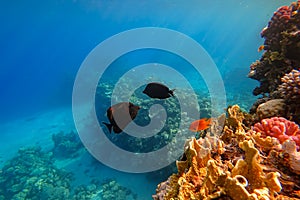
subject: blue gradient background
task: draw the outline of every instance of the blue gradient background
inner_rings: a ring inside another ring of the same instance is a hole
[[[242,87],[250,91],[256,83],[246,78],[250,63],[261,57],[256,48],[263,42],[259,35],[261,29],[265,26],[275,10],[282,5],[288,5],[291,1],[278,0],[274,1],[268,0],[240,1],[230,0],[223,3],[217,0],[209,1],[164,1],[89,1],[35,1],[31,0],[27,1],[14,0],[12,1],[0,1],[0,18],[1,22],[0,41],[1,46],[0,51],[1,62],[0,67],[0,88],[1,92],[0,105],[0,121],[26,115],[30,113],[46,109],[50,109],[54,106],[71,105],[72,84],[77,71],[86,55],[99,43],[109,37],[122,31],[139,27],[149,26],[170,28],[181,32],[191,37],[200,43],[213,58],[223,76],[226,88],[238,90]]]

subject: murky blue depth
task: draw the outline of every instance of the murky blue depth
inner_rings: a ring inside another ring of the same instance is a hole
[[[158,171],[146,173],[126,173],[111,168],[96,160],[85,148],[77,134],[72,115],[72,95],[74,80],[83,61],[98,44],[118,33],[135,28],[150,27],[167,28],[184,34],[199,43],[207,52],[215,63],[223,81],[226,94],[225,99],[226,105],[239,104],[243,110],[248,110],[255,101],[252,91],[258,83],[247,78],[250,64],[261,57],[257,49],[264,42],[260,37],[260,31],[266,26],[274,11],[282,5],[288,5],[292,2],[285,0],[271,1],[267,0],[229,1],[225,3],[218,1],[150,1],[85,1],[81,0],[65,1],[61,0],[37,1],[0,1],[1,30],[0,35],[0,89],[1,93],[0,104],[0,188],[0,199],[113,199],[150,199],[155,192],[156,185],[177,171],[174,163]],[[141,93],[148,81],[155,80],[155,74],[149,73],[144,85],[135,89],[129,100],[143,107],[135,121],[139,125],[144,126],[150,123],[150,117],[159,114],[149,112],[150,106],[157,103],[167,108],[166,124],[155,137],[141,139],[122,133],[118,135],[110,133],[100,122],[107,121],[106,110],[110,106],[113,88],[125,73],[138,66],[149,63],[157,63],[171,67],[183,76],[193,89],[198,99],[198,105],[190,108],[189,112],[200,111],[200,117],[211,117],[210,92],[205,82],[212,77],[202,77],[188,61],[174,53],[156,49],[144,48],[122,55],[111,63],[99,79],[94,98],[97,118],[107,137],[118,147],[131,152],[151,152],[161,148],[178,136],[180,116],[180,103],[177,97],[163,101],[151,99]],[[185,95],[187,105],[191,92],[173,75],[165,74],[163,82],[168,84],[179,95]],[[125,81],[128,87],[142,77],[137,74],[135,78]],[[85,126],[94,126],[86,118]],[[180,46],[182,41],[169,41]],[[182,130],[180,138],[184,138],[186,130]],[[102,149],[109,156],[110,149]],[[115,51],[113,45],[108,51]],[[189,53],[197,56],[197,51]],[[124,41],[125,44],[136,41]]]

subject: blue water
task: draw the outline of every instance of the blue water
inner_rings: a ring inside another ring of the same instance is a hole
[[[2,167],[12,157],[16,155],[18,148],[36,145],[40,145],[46,151],[52,148],[51,135],[62,131],[66,133],[76,132],[72,116],[72,97],[73,85],[78,71],[85,58],[98,44],[118,33],[135,28],[148,27],[166,28],[180,32],[188,36],[200,44],[208,53],[216,65],[222,78],[226,94],[226,105],[237,103],[246,110],[250,108],[256,97],[252,96],[252,91],[258,83],[246,77],[251,63],[260,58],[261,54],[256,50],[263,42],[259,32],[266,26],[274,11],[282,5],[288,5],[293,1],[281,0],[274,1],[266,0],[241,0],[221,2],[216,0],[208,1],[147,1],[85,1],[81,0],[65,1],[61,0],[37,1],[0,1],[0,18],[1,22],[0,41],[1,46],[0,51],[1,62],[0,67],[0,125],[0,159]],[[107,178],[116,179],[121,186],[129,188],[133,193],[137,194],[137,199],[150,199],[158,183],[166,179],[173,171],[168,169],[155,173],[139,174],[120,172],[95,161],[86,151],[73,159],[60,160],[56,162],[56,167],[67,170],[76,174],[71,187],[82,184],[90,184],[90,180],[94,178],[101,182]],[[114,85],[121,76],[135,66],[151,62],[170,66],[180,72],[190,83],[193,88],[198,90],[200,96],[209,95],[204,81],[210,77],[202,77],[183,59],[171,53],[152,49],[144,49],[121,56],[111,64],[100,81]],[[103,117],[109,104],[98,105],[97,114]],[[181,83],[171,77],[167,77],[173,88],[180,88]],[[110,135],[110,139],[117,142],[126,136]],[[99,99],[107,104],[110,99]]]

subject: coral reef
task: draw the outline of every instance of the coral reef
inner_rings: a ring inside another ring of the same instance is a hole
[[[158,195],[153,195],[153,199],[204,199],[223,198],[227,197],[233,199],[244,199],[267,198],[273,197],[275,193],[281,191],[281,186],[278,178],[280,173],[274,172],[264,173],[262,167],[259,163],[258,150],[253,145],[252,141],[245,141],[240,143],[240,147],[245,151],[245,160],[239,159],[235,166],[231,165],[228,165],[228,160],[222,160],[218,155],[222,155],[224,148],[222,148],[224,142],[209,137],[204,141],[192,139],[185,147],[186,149],[185,153],[187,156],[187,161],[178,161],[178,174],[173,175],[165,182],[159,185],[157,191]]]
[[[296,145],[294,141],[290,140],[285,141],[282,145],[278,145],[278,143],[272,137],[262,138],[261,139],[260,134],[255,135],[254,133],[253,137],[257,146],[265,156],[261,156],[262,160],[261,164],[264,166],[264,171],[277,171],[280,175],[279,180],[281,184],[282,188],[281,192],[279,194],[276,199],[294,199],[292,198],[299,199],[300,197],[300,185],[299,170],[300,166],[299,159],[299,153],[296,149]]]
[[[100,195],[101,199],[105,200],[109,200],[113,199],[118,200],[137,200],[137,195],[133,193],[130,189],[124,187],[117,183],[117,181],[112,179],[109,179],[107,180],[101,184],[101,190]]]
[[[51,152],[47,153],[43,152],[40,147],[31,147],[29,148],[22,148],[18,151],[18,155],[7,162],[2,169],[0,176],[0,199],[30,199],[34,200],[47,199],[68,199],[70,196],[70,185],[72,178],[72,174],[60,169],[56,168],[53,163],[54,163],[53,156]]]
[[[260,60],[261,61],[257,61],[251,65],[250,69],[249,77],[261,82],[261,86],[255,89],[254,92],[255,95],[265,93],[269,93],[275,90],[280,83],[280,78],[285,74],[289,72],[293,69],[298,69],[300,60],[298,56],[294,57],[288,55],[290,54],[300,55],[294,52],[287,51],[287,49],[297,49],[298,42],[300,42],[300,36],[298,31],[299,23],[298,16],[299,18],[298,10],[300,9],[299,2],[293,3],[290,7],[286,6],[281,7],[275,12],[268,25],[261,33],[261,37],[265,38],[264,47],[265,52]],[[285,41],[289,36],[297,37],[297,42],[293,41],[289,40]],[[293,47],[286,47],[289,45],[293,45]]]
[[[120,185],[116,180],[112,179],[106,179],[108,180],[104,180],[101,184],[100,182],[96,180],[92,180],[90,185],[86,185],[78,186],[75,190],[74,194],[73,199],[78,200],[87,200],[92,199],[111,200],[111,199],[118,200],[137,200],[137,195],[134,193],[129,189]]]
[[[109,179],[102,182],[93,179],[89,185],[72,186],[74,174],[73,174],[55,166],[55,160],[52,152],[44,152],[38,145],[33,147],[23,148],[19,149],[18,153],[15,157],[8,161],[0,171],[0,199],[27,199],[38,200],[45,199],[49,200],[66,199],[81,199],[101,199],[105,200],[109,199],[124,200],[133,200],[137,199],[137,195],[127,188],[121,185],[115,180]]]
[[[267,119],[263,119],[260,123],[256,123],[253,127],[253,130],[260,133],[261,137],[265,137],[269,136],[277,138],[281,144],[282,143],[289,139],[293,140],[296,144],[298,149],[300,148],[300,130],[297,124],[282,117],[274,117]]]
[[[187,141],[184,148],[184,154],[183,159],[177,162],[178,173],[169,177],[168,180],[159,184],[153,199],[238,199],[295,199],[300,198],[299,157],[299,153],[296,149],[296,143],[292,140],[287,140],[280,144],[276,138],[270,137],[262,137],[260,132],[253,131],[244,124],[247,118],[247,113],[242,112],[237,105],[227,108],[228,116],[226,120],[225,126],[220,137],[213,137],[209,136],[197,140],[194,138]],[[293,127],[292,123],[286,122],[291,127]]]
[[[299,86],[300,46],[300,0],[294,2],[289,6],[281,6],[274,14],[266,27],[262,30],[261,35],[265,40],[263,47],[265,51],[260,60],[251,64],[248,77],[259,81],[261,85],[253,90],[253,95],[258,95],[262,94],[265,99],[267,95],[269,99],[277,99],[281,98],[285,100],[286,107],[284,112],[277,115],[300,123],[300,113],[298,105],[299,103]],[[254,103],[250,113],[255,113],[260,103]]]
[[[83,146],[80,140],[79,139],[77,134],[72,131],[72,132],[66,134],[62,132],[57,133],[52,135],[52,140],[54,143],[54,147],[52,150],[55,157],[60,158],[73,158],[79,155],[79,151],[83,149]]]

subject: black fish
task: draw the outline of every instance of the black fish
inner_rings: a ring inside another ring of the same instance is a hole
[[[104,122],[101,123],[105,124],[111,134],[112,129],[114,132],[115,133],[121,133],[123,130],[136,116],[140,107],[135,105],[130,102],[122,102],[112,106],[107,109],[107,116],[111,124]],[[115,122],[115,119],[119,119],[117,120]]]
[[[143,93],[147,95],[152,98],[164,99],[168,98],[172,96],[174,96],[173,91],[176,89],[171,90],[166,86],[160,83],[158,83],[152,82],[154,83],[149,83],[144,90]]]

